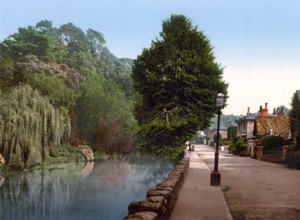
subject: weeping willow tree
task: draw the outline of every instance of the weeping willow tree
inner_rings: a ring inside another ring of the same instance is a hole
[[[70,121],[68,117],[62,114],[59,110],[49,103],[48,98],[42,96],[38,90],[33,90],[30,86],[26,85],[13,89],[12,91],[0,93],[0,103],[1,107],[0,112],[0,152],[11,167],[29,167],[35,164],[41,163],[43,159],[49,155],[49,150],[51,145],[60,145],[62,141],[69,138],[70,128]]]

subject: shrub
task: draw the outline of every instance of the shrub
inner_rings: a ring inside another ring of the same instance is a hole
[[[240,139],[235,138],[233,142],[230,144],[229,151],[231,151],[235,154],[239,155],[246,150],[247,150],[247,146],[246,139],[244,138],[238,138]]]
[[[244,153],[246,149],[247,151],[247,144],[243,141],[245,140],[239,140],[238,142],[237,140],[235,154],[239,154],[238,155],[243,153],[243,151]]]
[[[228,127],[227,130],[227,136],[228,140],[233,141],[234,137],[235,138],[237,134],[237,127]]]
[[[209,146],[214,146],[214,141],[210,141],[209,144]]]
[[[110,122],[107,122],[104,118],[100,117],[98,121],[98,124],[94,133],[93,137],[95,142],[94,147],[95,150],[102,150],[109,154],[113,154],[115,153],[122,154],[127,153],[131,150],[133,143],[131,136],[125,133],[125,122],[122,118],[118,118]]]
[[[262,139],[262,145],[264,146],[264,150],[278,150],[283,148],[281,147],[285,145],[285,139],[279,136],[269,136]]]
[[[289,167],[294,168],[300,169],[300,151],[296,149],[298,148],[295,146],[288,148],[287,153],[287,157],[286,161]]]
[[[77,162],[84,162],[85,160],[84,156],[81,153],[80,149],[77,148],[69,144],[65,144],[63,145],[55,146],[51,146],[50,149],[50,153],[49,157],[46,158],[44,162],[47,164],[52,163],[58,163]]]
[[[105,153],[106,152],[102,150],[98,150],[94,152],[94,156],[95,160],[102,160],[100,161],[105,160],[106,160],[110,157]]]
[[[234,145],[233,143],[229,146],[228,151],[232,152],[232,153],[236,151],[236,148],[235,143]]]
[[[220,145],[222,146],[229,145],[232,143],[231,141],[223,140],[222,141]]]
[[[222,136],[223,135],[219,134],[219,146],[222,141]],[[217,135],[215,134],[213,138],[215,144],[217,141]]]

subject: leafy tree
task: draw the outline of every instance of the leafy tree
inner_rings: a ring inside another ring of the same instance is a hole
[[[8,89],[11,84],[14,78],[14,74],[15,70],[14,61],[10,58],[7,59],[1,56],[0,57],[0,89]]]
[[[117,118],[111,121],[112,122],[107,122],[104,118],[100,117],[97,126],[93,135],[93,137],[95,144],[94,149],[97,150],[103,150],[107,153],[111,154],[116,153],[121,154],[128,153],[131,149],[133,142],[131,136],[125,133],[124,128],[125,124],[125,120],[121,118]]]
[[[77,52],[81,50],[81,45],[83,42],[87,42],[86,36],[84,32],[78,27],[77,27],[72,23],[68,23],[63,25],[59,28],[63,41],[67,44],[68,48],[70,54],[71,53],[75,51],[77,51]]]
[[[57,28],[52,26],[52,21],[46,20],[42,20],[36,24],[35,28],[40,31],[44,33],[58,38],[58,37],[62,36],[61,35],[58,29]]]
[[[101,70],[104,74],[104,75],[107,79],[111,79],[117,83],[117,84],[121,85],[124,91],[126,96],[133,99],[132,94],[132,80],[131,75],[133,62],[131,59],[125,58],[119,59],[112,54],[109,50],[108,48],[104,47],[101,54],[100,55],[99,60],[101,63]]]
[[[227,138],[229,141],[233,141],[234,137],[235,138],[237,134],[237,127],[228,127],[227,130]]]
[[[135,114],[141,129],[139,133],[145,140],[139,144],[144,150],[166,158],[174,158],[183,150],[184,142],[192,137],[196,131],[203,129],[209,126],[211,117],[216,113],[215,100],[216,95],[221,92],[227,96],[227,85],[222,79],[222,69],[219,64],[215,63],[212,48],[207,37],[195,27],[192,26],[191,20],[182,15],[172,15],[170,19],[163,21],[162,28],[160,35],[161,39],[154,41],[149,49],[144,49],[142,53],[134,62],[132,73],[134,88],[137,93],[141,95],[140,100],[135,107]],[[168,116],[169,123],[165,118]]]
[[[221,144],[222,140],[222,136],[220,133],[219,135],[219,147]],[[215,144],[216,142],[217,144],[217,135],[215,134],[213,138]]]
[[[25,166],[29,167],[38,163],[41,163],[43,159],[49,155],[49,149],[51,145],[60,145],[63,141],[69,139],[70,127],[69,117],[64,115],[56,108],[51,104],[47,98],[41,95],[39,91],[33,89],[28,85],[20,86],[2,93],[0,91],[0,102],[1,106],[0,111],[0,152],[5,158],[9,166],[22,168]]]
[[[296,140],[297,147],[300,149],[300,103],[299,98],[296,91],[293,96],[292,99],[290,113],[290,120],[292,137]]]
[[[65,57],[67,52],[66,50],[56,37],[51,36],[39,31],[35,30],[35,28],[29,25],[28,28],[19,28],[18,31],[20,32],[11,35],[7,38],[0,44],[0,48],[3,54],[7,57],[11,57],[16,60],[27,55],[35,55],[43,61],[54,61],[61,62]]]
[[[135,126],[135,120],[132,111],[133,102],[127,100],[122,89],[118,86],[111,80],[106,80],[103,75],[97,75],[89,77],[83,82],[79,88],[80,95],[77,100],[76,111],[79,116],[78,120],[79,128],[81,132],[88,141],[92,143],[92,135],[96,127],[99,118],[102,117],[109,122],[119,117],[124,118],[126,123],[125,128],[125,133],[132,133]]]
[[[88,29],[87,32],[86,37],[88,42],[90,46],[90,50],[93,55],[95,56],[99,56],[103,48],[103,44],[105,43],[105,40],[102,33],[99,32],[92,29]]]
[[[31,86],[32,88],[37,89],[41,92],[42,95],[47,96],[51,104],[67,113],[70,106],[75,104],[75,97],[76,99],[75,91],[68,87],[66,85],[63,80],[59,78],[55,75],[47,75],[44,73],[34,73],[32,74],[28,74],[27,73],[25,82]]]

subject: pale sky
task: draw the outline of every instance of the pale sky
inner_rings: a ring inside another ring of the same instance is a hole
[[[150,47],[151,41],[158,37],[161,30],[162,20],[168,19],[171,14],[183,14],[192,20],[193,24],[209,38],[214,49],[216,61],[224,67],[224,80],[229,83],[229,94],[228,105],[224,110],[224,114],[245,114],[248,106],[252,112],[258,112],[259,106],[268,101],[270,110],[280,105],[284,105],[290,108],[291,97],[296,90],[300,88],[300,1],[296,0],[153,0],[21,0],[0,0],[0,41],[17,31],[19,27],[33,26],[42,19],[51,20],[55,27],[71,22],[86,32],[89,27],[102,33],[107,41],[106,45],[116,57],[128,57],[134,59],[141,53],[142,49]]]

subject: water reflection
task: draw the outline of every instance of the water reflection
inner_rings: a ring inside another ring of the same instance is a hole
[[[4,177],[0,176],[0,189],[2,185],[4,183],[5,179]]]
[[[94,162],[87,162],[85,165],[85,166],[82,170],[77,173],[77,176],[80,177],[85,177],[90,174],[93,170],[94,166]]]
[[[101,163],[97,163],[95,167],[94,168],[94,173],[96,176],[101,186],[110,185],[110,184],[114,186],[115,187],[121,186],[124,182],[124,181],[130,177],[132,173],[131,170],[129,162],[126,160],[126,156],[121,155],[119,156],[103,162]]]
[[[32,220],[39,219],[121,219],[127,214],[127,207],[130,202],[144,200],[147,189],[154,186],[164,178],[173,167],[172,163],[163,160],[155,159],[148,157],[141,158],[135,155],[124,157],[118,157],[102,162],[60,165],[59,167],[48,167],[38,171],[30,173],[10,176],[0,177],[0,219],[28,219]]]

